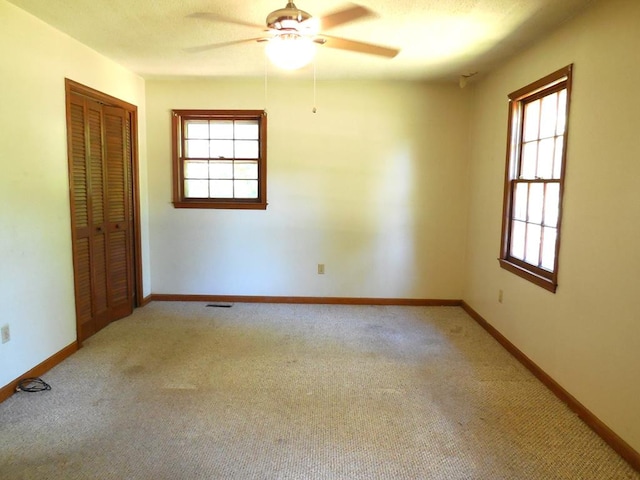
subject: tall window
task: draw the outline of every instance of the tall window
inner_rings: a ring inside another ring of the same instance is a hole
[[[174,206],[180,208],[223,208],[266,209],[266,112],[257,110],[172,110],[173,148],[173,171],[174,175],[173,196]]]
[[[572,64],[509,95],[509,137],[505,183],[504,207],[500,263],[502,267],[555,293],[557,286],[558,264],[561,224],[561,211],[566,158],[567,123],[570,101]]]

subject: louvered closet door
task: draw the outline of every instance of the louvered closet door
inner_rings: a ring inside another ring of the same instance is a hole
[[[104,117],[106,148],[106,156],[105,163],[106,167],[107,193],[106,212],[107,216],[108,288],[108,300],[111,321],[131,314],[133,306],[133,296],[131,226],[132,219],[131,213],[131,184],[129,180],[130,170],[130,131],[127,113],[123,109],[103,106]]]
[[[130,170],[131,146],[128,113],[121,109],[106,106],[79,95],[70,95],[69,126],[71,191],[74,244],[74,257],[76,308],[79,341],[82,341],[114,320],[130,314],[133,308],[132,249],[132,219]]]
[[[85,126],[85,104],[83,99],[76,96],[71,96],[70,101],[68,125],[69,158],[70,168],[70,187],[73,227],[74,263],[75,283],[76,313],[78,325],[78,335],[83,339],[95,332],[95,328],[93,324],[91,252],[89,189],[89,167],[87,163],[87,130]]]
[[[90,256],[92,275],[92,315],[94,323],[94,332],[106,326],[109,322],[107,279],[107,230],[105,210],[105,169],[103,141],[103,125],[102,104],[85,99],[87,119],[86,123],[89,132],[88,165],[88,185],[91,222],[89,232],[91,249]]]

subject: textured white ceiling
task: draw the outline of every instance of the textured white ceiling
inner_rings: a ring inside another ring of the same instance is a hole
[[[485,73],[498,63],[576,14],[593,0],[364,0],[357,2],[378,14],[330,30],[331,35],[402,49],[397,57],[390,59],[320,47],[316,61],[318,78],[376,78],[454,80],[460,75],[478,71]],[[8,0],[13,4],[146,78],[172,76],[263,76],[265,71],[264,44],[250,42],[196,52],[188,50],[201,46],[258,37],[264,33],[257,27],[190,17],[194,12],[210,12],[249,24],[264,25],[267,14],[286,5],[286,0],[254,0],[250,1],[224,0]],[[339,0],[298,0],[297,7],[319,17],[352,4]],[[268,66],[270,76],[288,75]],[[313,67],[307,67],[300,75],[310,75]]]

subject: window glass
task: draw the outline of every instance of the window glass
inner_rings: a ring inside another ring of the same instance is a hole
[[[550,183],[546,185],[544,224],[547,226],[555,228],[557,225],[559,213],[559,183]]]
[[[529,193],[529,183],[517,183],[516,186],[516,193],[514,201],[514,218],[520,220],[526,221],[527,217],[527,204]]]
[[[235,122],[235,133],[234,138],[238,139],[259,140],[259,126],[258,122],[252,120],[250,121],[243,121],[239,120]]]
[[[567,104],[567,91],[562,89],[558,96],[558,105],[557,112],[558,116],[557,118],[556,135],[561,135],[564,133],[566,125],[566,117],[565,113]]]
[[[529,223],[527,225],[526,246],[525,261],[533,265],[538,265],[539,261],[540,252],[541,234],[541,226]]]
[[[537,177],[544,179],[551,179],[553,176],[553,166],[554,158],[555,140],[553,137],[539,141],[538,150]]]
[[[536,176],[537,164],[538,146],[538,142],[534,141],[524,144],[522,155],[522,158],[520,166],[520,178],[527,179],[534,179]]]
[[[214,121],[210,121],[210,139],[234,139],[233,121],[229,120],[224,121],[222,120],[218,120]]]
[[[186,139],[209,139],[208,131],[209,127],[209,122],[205,120],[194,120],[186,123]]]
[[[526,223],[519,221],[513,221],[512,237],[511,254],[515,257],[520,259],[524,259],[525,245]]]
[[[524,132],[524,136],[523,141],[526,142],[537,139],[538,138],[540,113],[540,99],[525,105]]]
[[[212,197],[225,198],[233,198],[233,180],[210,180],[210,193]]]
[[[561,179],[561,174],[563,161],[563,157],[564,137],[560,136],[556,138],[556,142],[554,151],[554,155],[553,178],[556,179]]]
[[[240,158],[253,159],[258,158],[259,154],[259,145],[258,141],[250,140],[237,140],[234,142],[235,152],[235,158]]]
[[[188,158],[209,158],[209,140],[186,140],[185,145],[186,150],[185,155]]]
[[[207,178],[218,179],[232,179],[234,176],[234,167],[233,169],[234,161],[218,160],[209,162],[209,169]]]
[[[542,268],[549,271],[552,271],[554,266],[555,260],[555,251],[557,235],[557,230],[554,228],[544,227],[543,239],[542,258],[541,264]]]
[[[558,93],[553,93],[546,96],[542,99],[541,114],[540,129],[539,138],[546,138],[553,137],[556,132],[557,110],[558,102],[557,104]]]
[[[258,165],[256,161],[235,161],[235,178],[242,179],[258,179]]]
[[[185,191],[186,195],[190,198],[209,198],[208,181],[206,180],[185,180]]]
[[[256,198],[257,194],[257,181],[253,180],[235,180],[234,184],[236,195],[240,198]]]
[[[210,145],[210,152],[208,156],[211,158],[234,158],[234,144],[233,140],[211,140]]]
[[[208,168],[208,161],[185,161],[185,170],[184,174],[185,178],[194,179],[209,179]]]
[[[529,192],[528,215],[528,222],[537,224],[541,224],[542,220],[544,200],[544,185],[541,183],[534,183],[530,185]]]

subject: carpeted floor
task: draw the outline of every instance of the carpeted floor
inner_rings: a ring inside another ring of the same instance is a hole
[[[628,465],[458,307],[376,307],[309,305],[233,304],[232,308],[209,308],[204,303],[154,302],[88,339],[83,349],[42,377],[53,387],[50,392],[16,394],[0,405],[0,479],[26,479],[506,479],[640,479]]]

